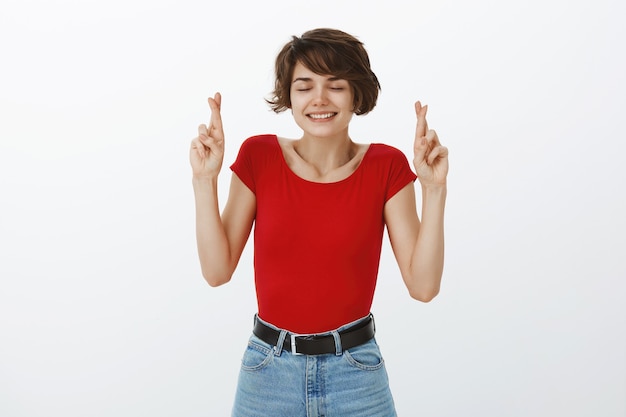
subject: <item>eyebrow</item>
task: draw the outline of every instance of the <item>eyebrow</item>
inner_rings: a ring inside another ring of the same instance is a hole
[[[312,78],[308,77],[299,77],[295,79],[294,79],[292,83],[295,83],[299,81],[306,82],[311,82],[312,80]],[[326,80],[333,82],[333,81],[344,80],[343,78],[337,77],[330,77]]]

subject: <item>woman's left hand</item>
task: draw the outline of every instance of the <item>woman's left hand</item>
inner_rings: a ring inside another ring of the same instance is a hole
[[[428,125],[426,119],[426,115],[428,106],[422,106],[419,100],[415,104],[415,108],[417,119],[417,123],[414,146],[414,158],[413,162],[420,182],[423,186],[431,186],[446,185],[446,179],[448,171],[448,149],[440,144],[436,131],[428,129]]]

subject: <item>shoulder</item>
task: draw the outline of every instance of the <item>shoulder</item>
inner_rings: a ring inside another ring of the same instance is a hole
[[[274,164],[278,161],[281,154],[277,136],[272,134],[264,134],[249,137],[243,141],[239,149],[234,165],[245,164],[249,169],[256,170],[262,170],[270,164]]]
[[[273,134],[260,134],[262,135],[257,135],[246,138],[240,147],[245,148],[250,148],[250,147],[254,148],[271,146],[275,146],[277,143],[277,136]]]
[[[389,145],[376,143],[371,145],[370,149],[369,164],[372,168],[371,170],[377,178],[384,179],[386,190],[386,201],[409,183],[413,181],[417,178],[415,174],[412,170],[408,160],[404,153],[399,149]]]
[[[277,156],[279,148],[276,135],[268,134],[250,136],[242,142],[234,162],[230,167],[233,172],[254,192],[256,192],[256,182],[258,178],[263,172],[267,171],[267,167],[276,164]]]
[[[396,163],[400,162],[402,163],[407,162],[407,158],[405,154],[399,149],[389,145],[380,143],[372,143],[368,152],[371,158],[379,162],[387,162]]]
[[[238,153],[239,157],[249,157],[252,155],[257,156],[267,154],[271,154],[277,150],[278,144],[276,135],[268,134],[264,134],[262,135],[257,135],[249,137],[241,143]]]

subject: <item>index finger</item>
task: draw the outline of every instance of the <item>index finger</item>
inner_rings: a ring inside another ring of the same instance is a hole
[[[425,136],[428,131],[428,125],[426,119],[426,114],[428,109],[428,105],[422,106],[421,102],[417,101],[415,104],[415,109],[417,118],[416,137],[421,137]]]
[[[208,103],[211,110],[211,126],[220,129],[222,128],[221,113],[221,95],[218,91],[213,98],[209,97],[208,99]]]

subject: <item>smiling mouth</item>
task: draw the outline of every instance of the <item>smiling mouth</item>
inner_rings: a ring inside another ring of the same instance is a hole
[[[315,120],[322,120],[329,119],[335,116],[338,113],[332,112],[327,112],[329,113],[312,114],[308,114],[307,117],[308,117]]]

